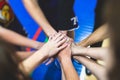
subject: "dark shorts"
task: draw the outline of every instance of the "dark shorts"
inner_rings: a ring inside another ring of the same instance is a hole
[[[54,29],[58,31],[59,30],[69,30],[77,27],[78,25],[77,19],[74,14],[73,7],[74,0],[38,0],[38,2],[42,10],[50,24],[52,25]]]

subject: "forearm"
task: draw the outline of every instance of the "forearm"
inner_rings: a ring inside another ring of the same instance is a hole
[[[65,75],[66,80],[79,80],[79,77],[73,66],[72,62],[70,58],[65,58],[60,60],[62,68],[63,68],[63,71]]]
[[[104,66],[102,66],[98,64],[94,61],[86,57],[80,56],[75,56],[74,58],[82,64],[88,69],[96,76],[98,80],[105,80],[102,78],[105,78],[106,74],[105,75],[105,70]]]
[[[49,23],[43,13],[37,2],[37,0],[23,0],[23,2],[26,8],[35,21],[40,25],[48,36],[52,35],[50,34],[55,34],[56,32]],[[33,12],[33,10],[34,10],[34,11]]]
[[[20,59],[20,61],[24,60],[31,56],[32,54],[33,56],[34,51],[29,52],[25,51],[17,51],[16,53],[17,55]]]
[[[78,56],[82,55],[83,56],[87,56],[91,57],[95,59],[103,60],[108,52],[108,48],[85,48],[85,47],[81,49],[80,48],[76,48],[75,54],[74,52],[73,55],[77,55]]]
[[[62,66],[61,66],[62,78],[62,80],[66,80],[64,72]]]
[[[32,40],[31,40],[23,36],[22,36],[19,34],[10,30],[8,30],[4,28],[0,27],[0,37],[13,44],[21,46],[29,47],[34,48],[40,47],[44,44],[39,42]]]
[[[88,37],[79,43],[78,44],[78,45],[87,47],[88,46],[101,41],[108,37],[109,37],[108,29],[108,25],[106,24],[103,25],[94,32]]]
[[[62,45],[66,40],[65,38],[64,40],[65,35],[60,34],[62,33],[57,33],[57,34],[52,36],[52,37],[49,38],[48,42],[44,45],[36,52],[31,56],[25,60],[21,63],[23,66],[23,70],[24,68],[23,72],[25,70],[26,73],[30,73],[38,64],[40,64],[45,60],[50,57],[54,56],[55,55],[61,50],[67,46],[67,44],[65,45],[66,44]]]
[[[32,55],[28,58],[20,63],[20,66],[19,66],[22,71],[27,74],[31,73],[35,68],[45,60],[48,58],[48,57],[45,52],[46,51],[39,49],[41,50],[39,50]]]

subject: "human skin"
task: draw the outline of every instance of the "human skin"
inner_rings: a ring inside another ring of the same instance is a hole
[[[58,33],[57,32],[54,28],[53,30],[53,28],[48,21],[45,16],[43,12],[38,4],[37,0],[23,0],[24,5],[27,10],[32,17],[42,28],[48,37],[51,35]],[[67,34],[67,31],[65,30],[58,30],[65,34]]]
[[[62,80],[79,80],[79,77],[72,63],[71,56],[70,42],[69,45],[58,54],[58,58],[59,58],[62,70]],[[72,74],[71,75],[71,73],[72,73]]]
[[[28,74],[32,72],[35,68],[36,66],[40,64],[47,59],[57,54],[58,52],[59,51],[67,46],[66,42],[65,44],[67,38],[65,38],[65,35],[60,34],[62,33],[57,33],[59,34],[53,35],[53,36],[49,38],[48,42],[44,44],[41,48],[29,57],[21,62],[19,65],[20,69],[26,74]]]
[[[85,39],[82,41],[78,43],[77,44],[77,45],[86,47],[93,44],[101,41],[109,37],[110,33],[108,31],[108,24],[105,24],[101,26],[89,36]]]
[[[73,48],[72,47],[72,52],[73,54],[71,55],[75,55],[74,58],[84,65],[86,67],[95,75],[98,80],[107,80],[106,72],[108,64],[108,62],[111,63],[111,60],[109,59],[111,59],[109,55],[110,55],[109,49],[107,48],[88,48],[77,46]],[[96,59],[99,60],[103,61],[103,62],[106,64],[102,65],[94,61],[87,57],[91,57]]]
[[[37,0],[23,0],[23,2],[26,8],[35,21],[40,25],[41,25],[41,26],[47,35],[49,36],[53,34],[57,33],[52,27],[47,20],[42,11],[37,2]]]
[[[42,46],[44,45],[44,43],[35,41],[27,38],[17,33],[10,30],[6,29],[2,27],[0,27],[0,37],[7,41],[8,42],[9,42],[16,45],[20,46],[29,47],[33,48],[38,49]]]

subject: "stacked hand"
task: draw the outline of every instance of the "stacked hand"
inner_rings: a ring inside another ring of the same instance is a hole
[[[107,66],[111,64],[106,62],[111,62],[107,60],[110,60],[110,55],[109,57],[110,53],[109,55],[110,52],[107,51],[109,51],[108,48],[87,48],[75,45],[72,45],[72,55],[76,55],[73,57],[89,69],[97,78],[97,79],[101,80],[105,80],[106,76],[106,68],[107,70],[106,64]],[[99,63],[92,60],[88,58],[88,56],[98,60],[103,61],[104,64],[99,64]]]
[[[72,50],[72,54],[73,56],[76,55],[84,55],[85,51],[84,53],[85,49],[84,51],[85,47],[79,46],[75,45],[77,44],[72,43],[71,50]]]
[[[70,41],[66,44],[68,44],[66,48],[59,52],[58,57],[61,61],[63,59],[64,60],[68,58],[71,59],[71,41]]]
[[[52,57],[50,59],[46,64],[47,65],[51,63],[54,59],[55,56],[56,57],[55,55],[60,51],[66,47],[67,47],[68,43],[69,45],[69,40],[70,42],[74,41],[70,38],[66,36],[67,35],[61,32],[57,32],[59,33],[55,33],[55,34],[50,36],[48,42],[42,47],[48,48],[46,49],[50,52],[48,52],[48,57]],[[54,57],[53,57],[53,56],[54,56]]]
[[[58,52],[59,51],[67,46],[67,44],[65,43],[67,39],[65,35],[61,33],[57,33],[54,35],[50,36],[48,42],[41,48],[45,48],[43,49],[46,50],[47,53],[46,53],[48,57],[51,57],[57,54]]]

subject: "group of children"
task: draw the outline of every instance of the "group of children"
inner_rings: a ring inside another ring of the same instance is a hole
[[[26,8],[30,14],[39,25],[41,25],[41,26],[48,37],[48,42],[44,43],[28,39],[28,38],[22,36],[17,33],[7,29],[0,27],[0,38],[1,36],[0,43],[0,80],[31,80],[30,76],[29,76],[34,69],[40,64],[44,63],[47,61],[49,62],[45,65],[49,65],[51,61],[52,62],[54,58],[57,58],[60,63],[60,65],[62,73],[62,80],[79,80],[79,75],[75,69],[72,62],[72,58],[73,58],[84,65],[86,67],[95,75],[98,80],[118,80],[120,79],[119,74],[119,66],[120,56],[119,52],[120,44],[119,30],[120,22],[119,24],[120,16],[119,5],[120,1],[118,0],[110,0],[106,1],[105,8],[105,10],[104,8],[106,20],[107,22],[95,31],[88,37],[79,43],[77,44],[74,43],[72,37],[73,39],[73,29],[76,28],[77,22],[71,20],[69,19],[75,17],[71,7],[72,5],[73,7],[73,0],[68,1],[64,0],[53,0],[58,4],[51,3],[52,0],[45,1],[43,0],[39,0],[39,5],[37,1],[38,0],[23,0],[23,4],[24,3]],[[110,46],[106,48],[97,47],[91,48],[86,48],[90,45],[96,43],[105,39],[106,38],[110,38]],[[22,51],[17,51],[13,45],[13,44],[21,46],[34,48],[35,50],[30,52]],[[101,60],[105,63],[102,65],[96,62],[89,58],[93,58],[99,60]],[[61,4],[65,4],[63,6],[59,5]],[[63,12],[61,12],[61,7],[63,10]],[[68,32],[70,29],[70,33]],[[67,14],[72,13],[69,15]],[[66,1],[66,3],[63,2]],[[62,8],[65,7],[64,9]]]

